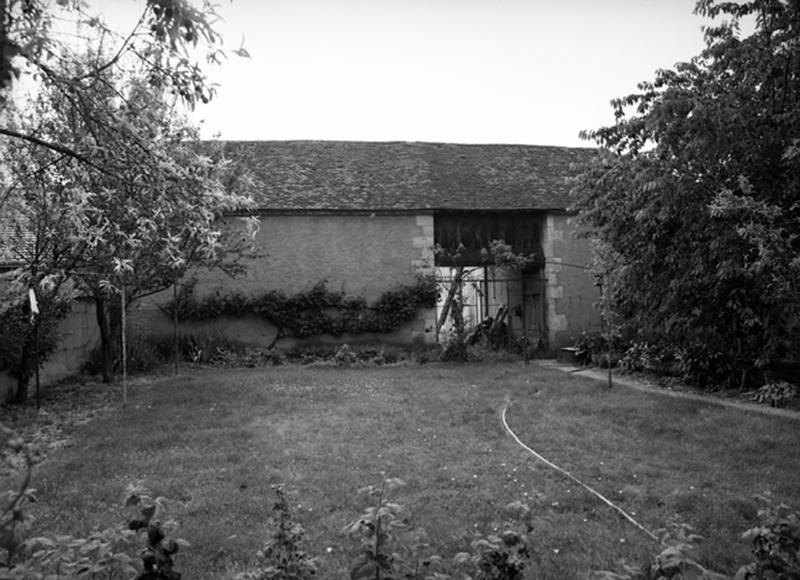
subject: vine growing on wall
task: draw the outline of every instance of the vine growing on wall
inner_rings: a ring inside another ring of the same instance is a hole
[[[437,296],[437,286],[434,276],[418,276],[414,284],[399,286],[382,294],[374,303],[370,304],[362,297],[347,296],[345,292],[330,290],[324,280],[316,284],[309,290],[290,295],[278,290],[272,290],[256,295],[247,295],[241,292],[219,293],[200,298],[194,295],[194,284],[182,286],[177,298],[164,306],[163,310],[171,317],[177,312],[178,321],[198,320],[210,320],[223,316],[241,317],[255,315],[262,317],[278,328],[278,332],[270,347],[283,337],[304,338],[326,334],[339,337],[344,334],[389,333],[415,318],[419,308],[435,308]]]

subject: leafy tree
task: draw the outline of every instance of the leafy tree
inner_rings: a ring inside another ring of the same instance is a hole
[[[190,267],[198,265],[219,266],[233,272],[246,239],[219,224],[223,213],[247,208],[248,175],[225,159],[221,145],[198,146],[196,130],[180,116],[180,108],[207,102],[215,93],[205,74],[202,63],[219,63],[225,54],[212,23],[218,19],[214,5],[205,0],[199,8],[189,0],[146,0],[138,20],[122,35],[81,0],[0,0],[0,134],[11,138],[2,143],[6,177],[0,181],[0,205],[17,235],[11,242],[22,266],[16,274],[28,287],[55,288],[67,280],[95,300],[103,345],[105,378],[110,381],[114,344],[114,305],[119,305],[118,294],[125,296],[125,302],[170,286]],[[24,75],[33,103],[18,111],[10,91]],[[231,52],[248,57],[242,47]]]
[[[582,134],[600,145],[601,153],[584,171],[576,182],[574,204],[583,223],[591,227],[605,257],[602,266],[616,317],[632,330],[658,336],[693,349],[723,355],[729,366],[724,378],[728,383],[743,379],[746,371],[784,356],[797,357],[800,323],[800,59],[800,4],[794,1],[756,0],[738,3],[700,0],[694,12],[709,18],[726,17],[722,22],[705,28],[706,49],[690,61],[657,72],[653,81],[640,83],[638,92],[613,101],[616,124]],[[745,19],[755,20],[755,31],[745,37],[739,32]]]
[[[3,40],[0,49],[0,89],[7,89],[27,73],[44,82],[65,86],[75,86],[88,79],[96,78],[106,72],[128,72],[144,68],[150,83],[157,87],[168,87],[192,106],[197,102],[207,102],[215,93],[208,81],[200,61],[192,59],[190,53],[203,48],[205,61],[218,64],[225,54],[221,49],[221,38],[211,24],[220,18],[212,1],[204,0],[199,8],[190,0],[147,0],[142,3],[140,15],[131,28],[121,32],[109,27],[102,14],[92,12],[90,3],[81,0],[1,0],[0,5],[0,36]],[[108,47],[89,67],[76,76],[64,75],[64,64],[75,59],[76,38],[100,43]],[[248,57],[246,50],[241,48],[232,52]]]
[[[84,108],[83,95],[87,87],[103,83],[105,78],[140,77],[165,98],[175,97],[190,108],[214,98],[215,86],[207,80],[204,64],[219,64],[228,54],[221,49],[222,40],[212,24],[220,18],[212,1],[204,0],[200,6],[190,0],[147,0],[141,3],[141,15],[130,28],[120,32],[109,26],[101,14],[93,12],[90,4],[81,0],[0,0],[0,114],[13,101],[12,90],[23,77],[29,80],[23,85],[62,96],[63,103],[76,118],[93,112]],[[0,115],[0,135],[23,140],[98,170],[109,172],[94,156],[94,152],[87,143],[68,143],[52,140],[33,131],[23,131],[11,124],[7,116]],[[83,44],[99,47],[91,61],[86,61]],[[244,57],[250,57],[243,47],[229,52]],[[0,208],[6,203],[8,191],[0,195]],[[149,145],[146,139],[138,145],[146,149]]]
[[[198,144],[196,129],[181,117],[175,99],[166,99],[164,87],[154,87],[147,77],[130,73],[116,75],[108,70],[81,82],[79,89],[44,84],[34,104],[19,114],[11,115],[15,134],[34,134],[40,142],[59,143],[74,151],[91,151],[91,164],[28,139],[18,139],[7,144],[11,185],[7,188],[12,216],[23,239],[17,240],[24,271],[32,281],[44,276],[75,280],[78,291],[94,298],[103,351],[104,379],[111,380],[116,332],[113,324],[123,295],[125,307],[136,298],[170,287],[192,266],[221,267],[232,273],[242,268],[238,261],[250,240],[238,230],[224,227],[220,221],[223,214],[248,208],[247,190],[251,184],[246,171],[226,160],[221,145]],[[81,78],[100,58],[92,52],[64,64],[72,69],[57,72],[59,77]],[[36,244],[24,244],[24,237],[35,233]],[[49,252],[32,251],[41,247],[51,248]]]

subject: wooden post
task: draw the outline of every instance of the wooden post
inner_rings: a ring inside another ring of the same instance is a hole
[[[121,334],[122,368],[123,396],[123,406],[127,405],[127,363],[126,340],[126,298],[124,282],[121,286]]]
[[[178,299],[177,282],[173,284],[173,343],[174,369],[174,375],[178,374],[179,353],[178,336]]]
[[[36,406],[38,411],[41,407],[40,384],[40,371],[39,373],[40,360],[39,351],[40,353],[39,334],[39,320],[37,316],[34,322],[34,331],[35,361],[35,371],[36,393]]]
[[[39,371],[40,359],[39,353],[40,349],[39,338],[39,320],[40,312],[38,307],[38,303],[35,291],[32,287],[29,290],[29,299],[31,315],[30,321],[33,326],[34,336],[34,357],[35,371],[36,393],[37,410],[41,409],[40,390],[40,375]]]
[[[529,364],[529,352],[528,348],[529,332],[527,325],[526,293],[526,287],[524,275],[522,272],[520,275],[520,286],[521,290],[520,294],[521,298],[520,303],[522,318],[523,352],[525,365]]]

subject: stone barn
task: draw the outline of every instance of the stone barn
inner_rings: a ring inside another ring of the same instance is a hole
[[[414,283],[416,276],[436,274],[443,291],[455,265],[469,267],[469,282],[464,291],[464,315],[471,326],[504,310],[509,333],[551,352],[568,344],[581,331],[599,329],[598,290],[587,268],[590,255],[587,241],[576,236],[568,211],[569,179],[578,164],[594,154],[594,149],[515,145],[474,145],[408,142],[267,141],[263,142],[228,142],[225,149],[232,158],[245,158],[258,179],[256,198],[260,229],[255,240],[259,256],[250,262],[247,275],[233,279],[220,272],[197,272],[194,292],[201,297],[235,292],[250,295],[277,290],[289,295],[307,291],[323,281],[327,288],[373,303],[387,290]],[[391,333],[316,337],[326,342],[390,342],[408,344],[417,339],[431,344],[447,333],[447,326],[437,329],[438,307],[422,309],[415,318]],[[279,330],[267,321],[244,317],[226,317],[190,326],[222,328],[227,336],[254,345],[272,345]],[[522,272],[491,268],[481,251],[492,241],[503,239],[515,252],[532,257]],[[169,291],[139,304],[131,319],[140,329],[166,331],[170,320],[154,306],[171,298]],[[456,264],[452,252],[460,247]],[[280,344],[297,343],[289,337]]]

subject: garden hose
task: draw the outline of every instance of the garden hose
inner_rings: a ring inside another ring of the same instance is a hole
[[[510,399],[507,395],[505,401],[501,414],[501,418],[504,428],[519,445],[530,453],[536,458],[548,466],[559,472],[595,496],[620,514],[638,529],[657,542],[659,541],[657,536],[635,520],[632,516],[597,491],[574,476],[562,468],[548,460],[521,441],[517,435],[512,431],[508,424],[506,417],[507,411],[511,404]]]

